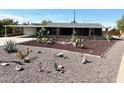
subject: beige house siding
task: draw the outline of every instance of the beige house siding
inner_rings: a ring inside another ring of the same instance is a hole
[[[30,28],[32,27],[29,28],[27,27],[23,29],[23,33],[24,35],[28,35],[33,36],[31,35],[36,35],[36,28]]]

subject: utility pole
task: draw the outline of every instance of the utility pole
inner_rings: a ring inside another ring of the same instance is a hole
[[[76,18],[75,13],[75,9],[74,11],[73,19],[72,23],[77,23],[76,20],[76,19],[75,16]]]
[[[75,9],[74,11],[74,18],[73,23],[76,23],[75,18]]]

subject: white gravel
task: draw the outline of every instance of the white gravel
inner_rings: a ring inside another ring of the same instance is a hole
[[[38,47],[27,46],[21,45],[17,45],[18,49],[24,49],[29,48],[33,50],[33,51],[30,55],[31,59],[32,59],[31,63],[24,63],[20,59],[17,58],[15,53],[9,54],[5,51],[4,52],[3,47],[0,47],[0,63],[4,61],[9,63],[11,65],[6,67],[0,66],[0,80],[1,84],[3,82],[7,83],[10,82],[16,83],[19,82],[24,83],[22,82],[29,83],[41,83],[63,83],[61,82],[68,83],[72,83],[77,82],[82,83],[80,82],[95,83],[100,83],[100,82],[104,83],[106,82],[107,83],[116,82],[117,75],[119,67],[121,61],[121,57],[124,50],[123,45],[124,47],[124,41],[118,41],[113,47],[105,56],[106,57],[101,58],[95,57],[91,57],[87,56],[86,58],[90,61],[92,61],[91,63],[83,64],[82,65],[80,61],[82,53],[81,55],[81,53],[67,51],[63,50],[46,48]],[[65,73],[59,74],[58,73],[53,67],[53,63],[55,62],[63,66],[64,66]],[[24,64],[22,65],[21,66],[24,67],[24,70],[19,72],[15,70],[15,67],[21,65],[18,63],[20,62]],[[56,54],[62,52],[69,58],[63,58],[55,57]],[[38,64],[41,63],[41,66],[44,71],[42,72],[38,72]],[[41,54],[36,53],[39,51],[40,51],[41,49]],[[51,73],[47,73],[47,71],[51,71]],[[16,62],[10,62],[12,61],[18,61]]]

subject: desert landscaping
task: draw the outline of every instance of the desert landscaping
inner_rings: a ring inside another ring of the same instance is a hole
[[[0,79],[0,83],[107,83],[124,82],[123,77],[122,79],[123,73],[123,68],[122,63],[123,63],[124,39],[123,33],[124,27],[123,23],[124,15],[117,22],[117,26],[113,28],[110,26],[106,27],[98,23],[78,23],[75,18],[75,10],[74,12],[73,19],[71,22],[59,23],[54,22],[50,20],[42,20],[42,23],[29,23],[18,24],[18,22],[13,19],[1,19],[0,22]],[[121,66],[121,70],[120,69]]]
[[[124,42],[122,41],[118,41],[116,40],[109,42],[106,40],[98,41],[96,39],[96,44],[97,50],[93,50],[97,52],[88,52],[86,51],[92,51],[87,48],[86,47],[92,47],[89,45],[94,45],[90,43],[89,44],[90,40],[86,42],[85,40],[85,48],[77,48],[75,47],[71,44],[69,44],[68,49],[64,41],[59,41],[58,43],[50,44],[46,45],[38,42],[35,40],[31,40],[33,41],[28,41],[24,43],[20,43],[16,45],[17,52],[8,53],[5,49],[5,46],[1,46],[0,49],[0,76],[0,82],[3,83],[54,83],[83,83],[81,82],[88,83],[101,83],[99,82],[106,83],[111,83],[116,82],[117,75],[120,63],[121,55],[119,59],[114,53],[113,50],[116,52],[115,47],[117,47],[118,43]],[[20,54],[28,53],[28,56],[25,57],[29,59],[26,61],[22,58],[20,58]],[[105,52],[105,50],[109,50],[101,57],[100,57],[99,53],[102,53],[101,54]],[[102,50],[99,52],[96,51],[98,50]],[[18,58],[18,53],[20,53],[19,57]],[[85,55],[85,54],[89,54],[90,55]],[[115,55],[115,58],[111,58],[114,57]],[[103,45],[105,44],[106,46]],[[71,49],[73,50],[68,50]]]

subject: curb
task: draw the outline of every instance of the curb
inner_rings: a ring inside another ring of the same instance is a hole
[[[119,70],[117,76],[116,83],[124,83],[124,53],[123,53],[120,65]]]

